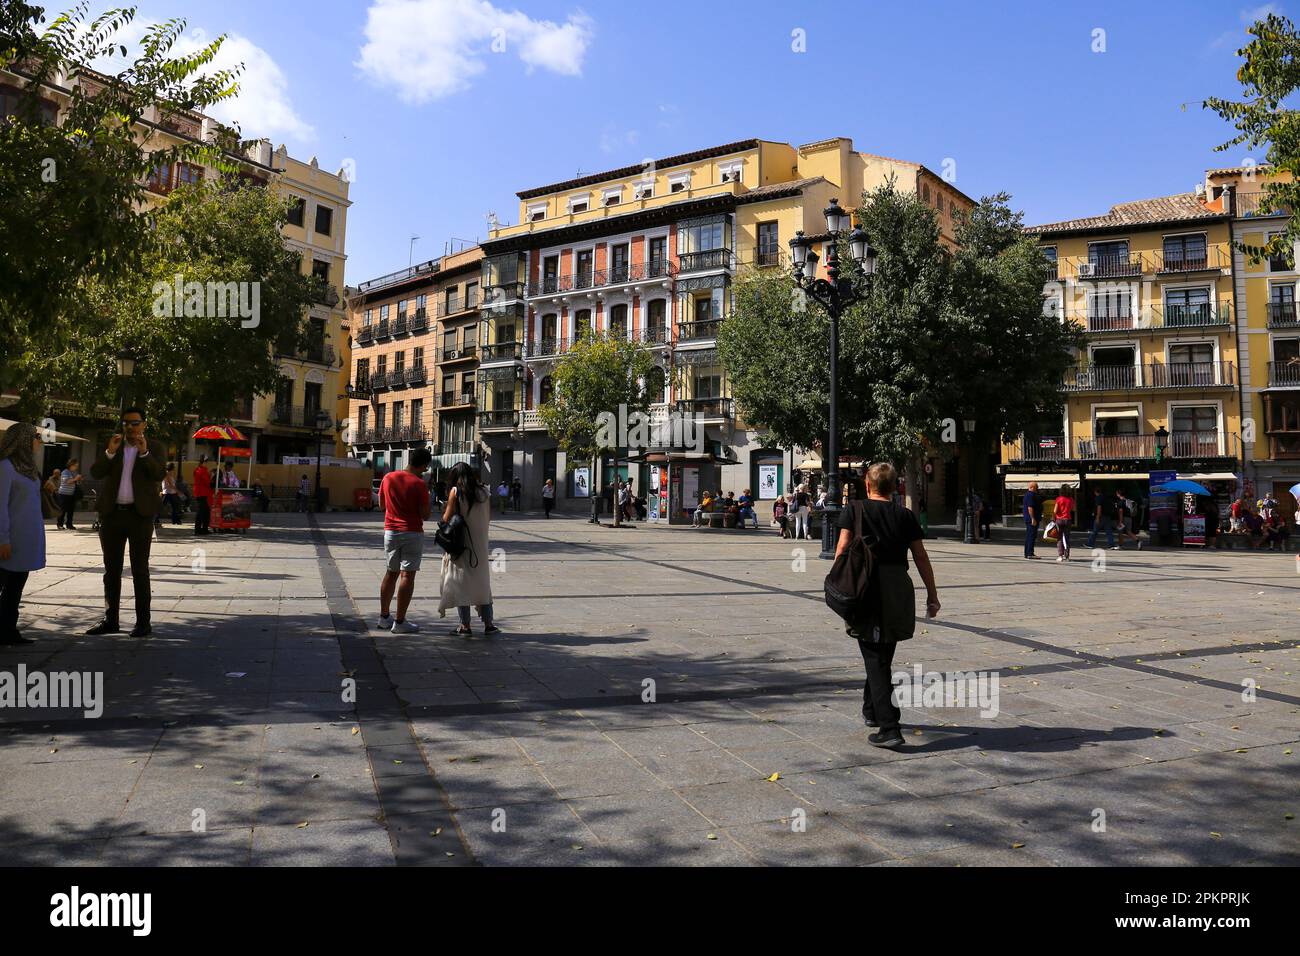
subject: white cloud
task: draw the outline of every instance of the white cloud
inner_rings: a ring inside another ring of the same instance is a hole
[[[292,103],[285,74],[269,53],[242,35],[230,32],[226,37],[213,61],[202,70],[207,73],[244,66],[237,79],[239,89],[236,96],[209,107],[205,112],[223,123],[238,123],[244,137],[291,138],[306,142],[314,137],[315,131],[297,112]],[[200,28],[187,31],[179,37],[168,54],[173,58],[192,54],[210,43],[213,38]],[[134,58],[140,50],[139,42],[145,31],[154,25],[154,21],[138,19],[119,32],[119,40],[126,45],[129,57]],[[104,72],[116,73],[128,66],[128,60],[117,56],[102,59],[91,65]]]
[[[1245,46],[1253,39],[1246,33],[1246,29],[1258,21],[1264,19],[1271,14],[1283,14],[1280,6],[1276,3],[1268,3],[1257,7],[1238,10],[1238,17],[1242,27],[1222,33],[1210,43],[1210,48],[1215,49],[1230,46],[1235,50]]]
[[[564,24],[530,18],[521,12],[501,10],[486,0],[374,0],[368,11],[365,38],[357,66],[376,83],[394,88],[402,99],[415,104],[450,96],[471,87],[472,79],[486,71],[489,56],[517,56],[530,70],[541,69],[568,76],[581,76],[583,61],[593,36],[593,22],[583,13],[572,13]]]
[[[635,145],[639,138],[639,131],[634,129],[619,130],[611,124],[605,127],[600,136],[599,147],[602,152],[609,154],[618,152],[624,147],[630,147]]]

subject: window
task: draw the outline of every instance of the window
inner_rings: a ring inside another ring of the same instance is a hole
[[[358,433],[362,436],[360,440],[365,441],[364,436],[368,429],[369,419],[369,407],[365,405],[361,405],[358,409]]]
[[[622,187],[617,187],[604,190],[603,194],[603,202],[605,206],[612,206],[621,203]]]
[[[612,247],[610,251],[610,282],[623,282],[629,278],[629,244],[620,244]]]
[[[574,287],[578,289],[587,288],[592,285],[593,275],[593,261],[594,253],[592,249],[579,251],[576,256],[576,271]]]
[[[1270,322],[1282,324],[1292,324],[1296,323],[1295,298],[1295,283],[1279,283],[1271,286],[1270,290],[1269,313]]]
[[[1160,382],[1157,384],[1192,385],[1213,385],[1217,379],[1214,358],[1215,352],[1213,343],[1206,343],[1192,343],[1170,344],[1168,354],[1168,368],[1163,373],[1167,378],[1167,383]]]
[[[543,354],[551,354],[557,350],[557,314],[549,313],[542,317],[541,329]]]
[[[380,307],[380,322],[384,323],[388,322],[390,306],[386,304]]]
[[[1163,239],[1164,266],[1167,271],[1187,271],[1205,268],[1207,263],[1206,234],[1168,236]]]
[[[377,405],[375,413],[375,429],[381,432],[385,430],[386,424],[386,412],[387,406],[383,405]]]
[[[527,208],[529,222],[537,222],[546,218],[546,203],[542,203],[531,205]]]
[[[476,307],[478,302],[478,298],[479,286],[478,282],[470,282],[465,285],[464,307],[467,309],[472,309]]]
[[[1280,253],[1269,257],[1269,272],[1283,272],[1292,271],[1294,266],[1291,260],[1291,250],[1285,250]],[[1280,233],[1269,234],[1269,242],[1281,235]]]
[[[320,260],[313,260],[312,270],[312,274],[323,281],[328,283],[330,271],[330,263]]]
[[[570,198],[568,203],[569,213],[574,214],[585,212],[589,209],[589,200],[587,196]]]
[[[648,181],[635,184],[634,189],[634,198],[639,200],[652,198],[654,194],[654,185],[653,181]]]
[[[403,371],[405,366],[405,352],[400,350],[394,353],[394,371],[399,373]]]
[[[327,236],[331,234],[332,222],[332,209],[326,206],[317,204],[316,208],[315,227],[316,232]]]
[[[553,293],[558,291],[558,278],[559,260],[558,256],[547,256],[543,261],[543,293]]]
[[[306,383],[304,389],[304,423],[315,426],[317,414],[322,410],[321,397],[322,386],[318,383]]]
[[[176,169],[176,186],[187,185],[198,185],[202,182],[204,172],[202,167],[188,163],[178,163]]]
[[[756,264],[760,266],[770,266],[779,264],[780,251],[777,222],[764,222],[758,224],[757,229],[758,247]]]
[[[397,317],[403,317],[407,315],[407,310],[408,300],[399,300],[397,304],[396,313]]]
[[[377,383],[386,377],[387,371],[387,355],[380,355],[376,357],[376,369],[375,378]]]
[[[287,221],[289,225],[300,227],[304,226],[305,208],[305,199],[294,196],[291,200],[288,210],[288,217]]]
[[[146,187],[151,191],[163,193],[170,191],[172,187],[172,168],[170,164],[162,163],[155,163],[152,168],[146,180]]]
[[[367,327],[371,326],[373,317],[373,308],[367,308],[364,313],[363,326]]]
[[[930,191],[928,183],[923,185],[922,190],[922,198],[924,203],[928,205],[930,204]]]
[[[665,266],[667,257],[666,248],[666,237],[654,237],[648,241],[648,261],[650,265],[652,274],[658,274]]]
[[[421,428],[423,424],[423,399],[413,399],[410,404],[410,423],[413,428]]]
[[[452,287],[444,290],[444,313],[452,313],[460,310],[458,292],[458,288]]]
[[[403,418],[404,406],[403,402],[398,401],[393,403],[392,408],[392,425],[394,429],[401,429],[404,423]]]
[[[422,312],[426,309],[427,298],[427,294],[418,294],[416,301],[416,305],[417,311]]]
[[[670,183],[670,193],[676,193],[686,190],[689,184],[687,180],[676,180],[671,182]]]
[[[619,338],[626,338],[628,329],[627,319],[628,313],[628,306],[625,304],[617,304],[612,307],[610,311],[610,333]]]
[[[1088,331],[1105,331],[1134,328],[1134,320],[1131,289],[1121,283],[1118,288],[1110,288],[1089,294],[1087,302]]]
[[[456,350],[456,330],[444,331],[443,340],[443,352],[445,356]]]
[[[581,336],[591,329],[591,310],[587,309],[582,309],[575,312],[574,319],[575,337]]]
[[[424,368],[424,347],[414,347],[412,355],[412,368]]]
[[[1208,286],[1200,288],[1165,290],[1165,325],[1170,326],[1206,324],[1212,316],[1210,304],[1210,290]]]
[[[1175,434],[1182,433],[1215,433],[1217,429],[1217,407],[1213,405],[1201,406],[1179,406],[1172,409],[1172,430]]]
[[[1053,279],[1057,278],[1058,252],[1057,247],[1042,247],[1042,254],[1049,264],[1049,278]]]
[[[720,219],[711,222],[689,226],[679,231],[678,255],[682,255],[691,253],[723,249],[726,245],[724,222]]]
[[[742,182],[743,161],[736,161],[731,163],[721,164],[719,166],[720,182]]]
[[[648,303],[647,314],[647,328],[654,337],[654,341],[663,341],[662,337],[666,329],[666,299],[655,299]]]
[[[552,377],[548,375],[541,380],[539,388],[539,405],[544,405],[549,403],[552,399],[554,391],[554,385]]]
[[[694,374],[692,397],[696,399],[716,398],[721,397],[721,374]]]

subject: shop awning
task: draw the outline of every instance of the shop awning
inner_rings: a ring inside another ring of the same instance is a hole
[[[1005,488],[1009,490],[1026,490],[1031,482],[1036,482],[1041,486],[1065,488],[1078,488],[1078,477],[1059,473],[1053,474],[1007,474],[1004,483]]]
[[[1239,476],[1231,472],[1191,473],[1177,472],[1177,478],[1201,482],[1208,481],[1235,481],[1239,480]]]
[[[820,456],[813,454],[804,459],[801,463],[795,466],[795,470],[822,470],[822,460]]]
[[[1088,481],[1144,481],[1149,480],[1149,472],[1113,473],[1104,473],[1088,473],[1086,477]]]

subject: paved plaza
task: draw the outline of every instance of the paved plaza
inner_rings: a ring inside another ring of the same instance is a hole
[[[437,553],[430,538],[410,615],[424,631],[402,637],[372,629],[382,568],[380,520],[373,514],[261,515],[249,536],[165,536],[153,544],[154,636],[80,636],[99,616],[102,573],[94,534],[49,531],[50,567],[31,576],[22,618],[38,645],[0,651],[0,669],[103,672],[106,702],[98,720],[73,711],[0,709],[0,862],[11,864],[432,865],[883,865],[1296,864],[1300,859],[1300,701],[1300,564],[1294,554],[1106,551],[1104,568],[1079,546],[1075,562],[1024,561],[1017,545],[929,541],[944,610],[898,650],[894,670],[996,672],[1000,692],[996,717],[968,707],[905,707],[905,750],[871,748],[860,718],[862,659],[820,597],[826,564],[773,533],[593,527],[577,517],[508,516],[493,523],[493,583],[500,636],[453,637],[454,615],[437,618]],[[123,624],[132,625],[127,574]]]

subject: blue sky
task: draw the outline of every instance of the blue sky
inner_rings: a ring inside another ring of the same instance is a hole
[[[974,197],[1005,189],[1031,224],[1102,213],[1116,202],[1191,190],[1207,167],[1240,164],[1248,152],[1213,153],[1231,129],[1198,105],[1208,95],[1238,95],[1235,73],[1247,23],[1267,9],[1289,13],[1284,3],[1266,7],[1209,0],[1072,4],[998,3],[921,2],[889,5],[860,2],[601,2],[449,0],[138,0],[140,19],[186,18],[190,30],[231,34],[231,52],[249,65],[244,94],[230,109],[248,135],[264,135],[333,171],[348,160],[355,172],[348,223],[349,284],[405,266],[413,233],[416,261],[440,255],[449,240],[483,238],[490,210],[508,224],[517,220],[516,190],[749,136],[799,143],[848,134],[862,150],[923,163],[937,171],[954,159],[958,187]],[[1104,52],[1093,52],[1095,30],[1104,30]],[[803,30],[806,52],[794,52],[796,30]]]

